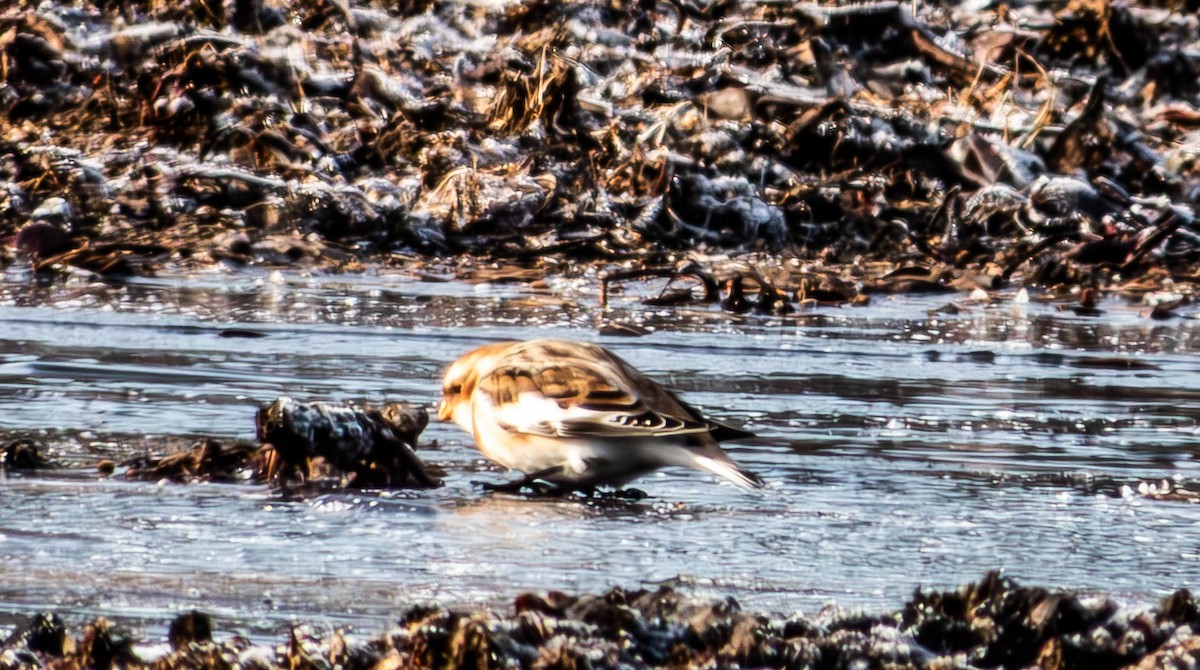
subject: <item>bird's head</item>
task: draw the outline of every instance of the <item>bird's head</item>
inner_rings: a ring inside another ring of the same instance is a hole
[[[483,346],[469,352],[452,363],[447,369],[443,377],[442,398],[438,408],[438,421],[453,421],[470,431],[470,400],[480,380],[495,370],[504,350],[510,346],[512,342],[501,342]]]

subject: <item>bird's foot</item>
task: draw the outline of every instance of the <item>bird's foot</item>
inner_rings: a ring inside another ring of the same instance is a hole
[[[638,501],[650,496],[642,490],[633,488],[619,489],[608,491],[597,490],[593,487],[584,489],[576,489],[575,492],[590,500],[602,501]]]
[[[558,474],[562,471],[561,465],[529,474],[518,480],[496,484],[487,482],[472,481],[472,485],[477,485],[486,492],[515,493],[520,493],[527,488],[537,495],[548,495],[561,494],[567,490],[546,481],[545,478]]]
[[[618,489],[610,493],[611,497],[618,499],[632,501],[641,500],[649,497],[649,494],[639,489],[633,488],[627,488],[625,489]]]
[[[541,481],[529,481],[522,479],[516,481],[496,483],[472,480],[471,484],[477,486],[484,492],[491,493],[521,494],[527,489],[535,495],[544,496],[559,494],[563,493],[563,489],[547,482]]]
[[[500,483],[494,483],[472,480],[472,485],[479,486],[483,491],[514,494],[521,494],[528,490],[532,495],[542,497],[566,497],[574,494],[587,500],[604,501],[637,501],[650,497],[644,491],[634,488],[617,489],[610,491],[599,490],[594,486],[573,486],[569,484],[557,484],[547,479],[562,472],[562,467],[554,467],[528,474],[517,480]]]

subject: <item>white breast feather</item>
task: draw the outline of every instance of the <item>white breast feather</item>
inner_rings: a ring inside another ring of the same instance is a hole
[[[490,404],[490,399],[485,397],[476,400],[490,406],[490,415],[495,422],[514,432],[532,434],[547,434],[544,427],[539,428],[539,424],[544,425],[547,421],[557,417],[561,410],[557,404],[536,393],[521,393],[516,400],[495,405]]]

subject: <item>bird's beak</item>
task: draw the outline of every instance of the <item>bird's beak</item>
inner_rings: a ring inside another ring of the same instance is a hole
[[[439,403],[437,417],[439,421],[444,422],[451,420],[452,410],[450,404],[444,399]]]

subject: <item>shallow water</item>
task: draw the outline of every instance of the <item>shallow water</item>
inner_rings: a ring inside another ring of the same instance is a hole
[[[1168,477],[1193,488],[1198,478],[1200,332],[1193,320],[1150,321],[1135,307],[1112,300],[1103,318],[1081,318],[1055,304],[972,305],[958,315],[930,314],[948,298],[878,298],[867,308],[821,308],[787,319],[722,314],[719,310],[645,308],[632,295],[615,297],[610,317],[656,329],[642,338],[599,337],[595,281],[551,279],[549,292],[507,284],[426,283],[407,276],[311,277],[275,274],[212,275],[99,284],[82,279],[43,285],[11,269],[0,282],[0,440],[31,435],[69,468],[0,478],[0,627],[26,614],[54,608],[79,622],[102,614],[156,636],[173,613],[195,608],[211,612],[222,631],[264,636],[305,620],[378,632],[414,602],[505,606],[522,589],[586,591],[672,583],[703,597],[734,596],[746,609],[810,613],[830,603],[879,611],[897,606],[917,587],[956,587],[996,567],[1029,584],[1103,591],[1139,604],[1200,582],[1200,518],[1193,504],[1142,499],[1122,487]],[[453,426],[431,424],[421,456],[447,469],[445,488],[415,492],[351,492],[292,502],[254,484],[181,485],[113,480],[95,475],[96,461],[161,450],[169,437],[253,438],[255,408],[283,393],[304,399],[435,402],[441,368],[463,352],[487,340],[553,336],[601,341],[717,418],[745,425],[759,436],[728,447],[736,459],[771,482],[765,494],[742,491],[697,472],[666,470],[636,483],[651,497],[636,503],[599,504],[482,494],[471,481],[501,479]],[[221,336],[230,327],[259,331],[258,339]]]

